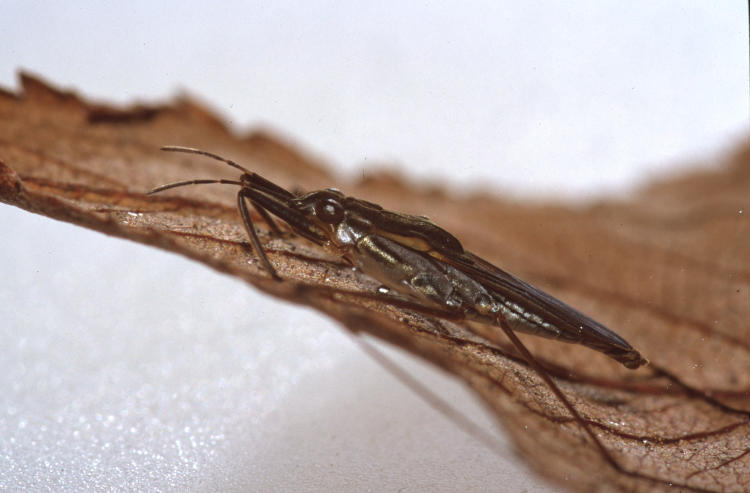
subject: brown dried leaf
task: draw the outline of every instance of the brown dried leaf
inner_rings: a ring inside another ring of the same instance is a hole
[[[750,257],[746,207],[750,188],[750,147],[739,150],[724,167],[654,184],[627,202],[605,201],[583,209],[562,204],[533,205],[507,202],[492,196],[450,197],[438,189],[418,189],[388,175],[339,186],[348,193],[406,212],[428,214],[462,240],[466,248],[543,288],[616,330],[652,361],[651,366],[632,372],[587,349],[529,337],[524,338],[627,473],[611,468],[546,387],[508,345],[493,348],[472,337],[466,327],[376,292],[377,283],[297,236],[273,238],[260,220],[261,238],[285,283],[273,282],[248,249],[231,190],[202,186],[157,196],[143,195],[154,186],[181,179],[222,175],[213,162],[193,156],[159,153],[160,145],[178,144],[207,149],[231,158],[285,187],[314,189],[337,185],[323,166],[262,132],[237,139],[212,113],[185,99],[173,105],[119,109],[90,103],[24,75],[22,94],[0,92],[0,200],[27,210],[180,253],[240,277],[261,290],[287,300],[318,308],[354,332],[364,331],[396,343],[463,378],[489,403],[532,465],[543,474],[578,491],[674,491],[674,486],[693,491],[741,492],[750,489],[750,441],[747,436],[750,404],[750,302]]]

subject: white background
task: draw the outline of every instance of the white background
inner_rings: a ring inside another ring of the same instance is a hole
[[[266,2],[9,2],[0,8],[0,85],[14,89],[17,69],[28,69],[92,97],[114,102],[161,101],[183,89],[202,97],[239,130],[261,124],[279,131],[349,176],[378,165],[393,166],[415,179],[447,183],[456,190],[484,189],[531,198],[587,198],[619,192],[690,159],[716,155],[746,133],[748,109],[747,10],[743,2],[574,2],[400,3]],[[506,463],[460,432],[362,354],[331,322],[315,313],[263,297],[242,283],[175,256],[0,205],[0,489],[22,491],[162,490],[309,491],[324,490],[543,491],[545,486],[515,460],[509,444]],[[408,361],[408,367],[492,431],[495,425],[457,384]]]

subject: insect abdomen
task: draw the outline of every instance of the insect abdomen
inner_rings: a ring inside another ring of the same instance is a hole
[[[483,286],[461,272],[449,265],[432,260],[429,256],[411,249],[383,236],[370,234],[359,239],[356,244],[355,253],[350,259],[366,273],[404,295],[434,304],[449,310],[471,310],[483,315],[490,315],[498,312],[502,308]]]

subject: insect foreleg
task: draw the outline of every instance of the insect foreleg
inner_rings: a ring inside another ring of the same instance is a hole
[[[277,236],[282,236],[282,232],[275,220],[271,217],[269,213],[254,200],[250,199],[251,204],[253,205],[255,209],[261,216],[271,229]]]
[[[268,272],[275,280],[282,281],[278,275],[265,254],[259,239],[255,231],[247,205],[246,200],[250,200],[259,211],[262,211],[261,214],[266,220],[270,220],[266,211],[255,205],[248,193],[248,190],[243,188],[237,193],[237,205],[242,217],[244,227],[251,241],[253,248]],[[272,230],[275,225],[272,221],[268,224],[272,224]]]

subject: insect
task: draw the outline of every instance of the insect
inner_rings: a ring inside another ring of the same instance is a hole
[[[222,162],[243,172],[238,180],[218,179],[197,179],[166,184],[151,190],[151,194],[182,186],[217,183],[238,186],[237,206],[250,241],[263,266],[274,279],[281,279],[265,254],[251,219],[248,204],[252,205],[276,235],[282,233],[271,214],[287,223],[295,233],[337,254],[386,286],[422,305],[460,314],[470,319],[499,326],[526,360],[586,431],[609,462],[619,469],[618,465],[568,400],[514,333],[518,331],[570,343],[580,344],[603,353],[632,370],[646,364],[647,360],[621,337],[601,324],[551,296],[464,249],[458,239],[426,218],[389,211],[374,203],[348,196],[335,189],[320,190],[296,195],[230,160],[209,152],[186,147],[166,146],[161,150],[203,155]]]

